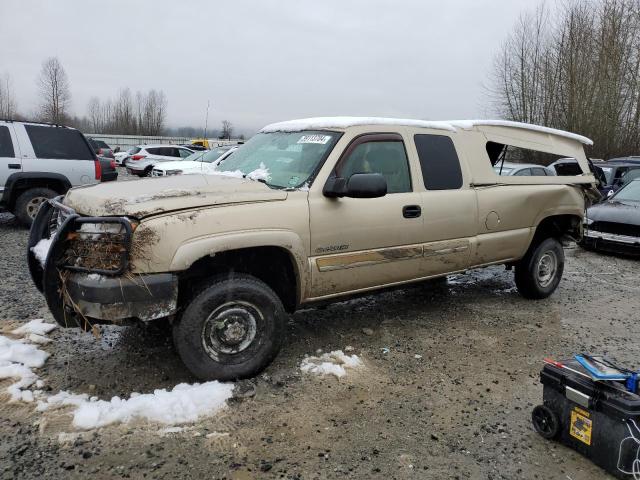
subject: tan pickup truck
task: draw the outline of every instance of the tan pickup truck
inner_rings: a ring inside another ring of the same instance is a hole
[[[43,293],[54,316],[61,325],[88,327],[96,323],[124,324],[170,317],[176,349],[189,370],[200,379],[233,379],[254,375],[269,364],[283,343],[287,313],[304,306],[495,264],[515,267],[515,282],[522,296],[537,300],[552,295],[561,278],[564,264],[562,238],[580,238],[585,204],[599,195],[583,147],[591,141],[575,134],[535,126],[497,121],[464,121],[442,122],[372,118],[335,117],[292,121],[269,125],[218,166],[219,175],[182,175],[75,188],[42,207],[30,233],[29,266],[34,282]],[[577,176],[553,176],[545,168],[527,175],[503,175],[503,162],[547,165],[559,157],[574,157],[584,173]]]

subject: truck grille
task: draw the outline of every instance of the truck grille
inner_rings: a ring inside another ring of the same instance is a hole
[[[588,226],[589,229],[605,233],[635,237],[640,237],[640,226],[621,223],[601,221],[597,221]]]

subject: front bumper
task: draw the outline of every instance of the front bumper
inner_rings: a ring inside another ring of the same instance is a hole
[[[586,247],[604,251],[626,255],[640,255],[640,237],[636,237],[602,232],[585,228],[583,235],[582,242]]]
[[[128,271],[128,253],[132,231],[129,218],[123,217],[82,217],[70,208],[63,205],[59,197],[43,204],[32,225],[28,245],[28,265],[34,284],[44,295],[51,313],[59,324],[66,326],[79,326],[86,327],[96,321],[120,324],[133,319],[148,321],[172,315],[177,311],[178,277],[170,273],[148,274],[133,274]],[[113,269],[106,270],[85,266],[70,265],[64,261],[69,239],[81,224],[94,222],[117,223],[127,225],[124,245],[127,251],[127,255],[112,260]],[[31,249],[43,238],[53,238],[44,265],[40,264]],[[55,213],[62,219],[52,233],[51,229]]]
[[[130,277],[110,277],[94,274],[74,273],[66,281],[66,287],[69,295],[82,315],[88,318],[111,322],[117,324],[130,319],[148,321],[166,317],[176,312],[178,289],[178,276],[168,273],[137,275]]]

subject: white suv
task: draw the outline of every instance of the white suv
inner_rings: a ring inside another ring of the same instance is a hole
[[[215,170],[217,165],[239,148],[236,146],[223,146],[206,151],[198,151],[181,161],[167,162],[162,163],[155,166],[152,171],[152,177],[185,174],[208,174]]]
[[[74,128],[43,123],[0,120],[0,209],[11,211],[24,225],[30,225],[35,217],[41,204],[48,199],[63,194],[73,186],[100,182],[102,174],[100,162],[84,135]]]
[[[195,152],[187,148],[176,145],[161,145],[141,145],[130,150],[130,155],[124,160],[124,164],[127,169],[128,173],[134,174],[142,177],[150,175],[153,168],[157,163],[162,162],[174,161],[178,159],[183,159]]]

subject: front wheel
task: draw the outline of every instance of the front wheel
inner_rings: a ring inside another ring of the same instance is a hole
[[[518,289],[522,296],[529,299],[542,299],[551,295],[557,287],[562,277],[564,266],[564,253],[563,248],[560,242],[554,238],[547,238],[530,249],[522,260],[516,264],[515,273],[515,282]]]
[[[191,373],[202,380],[232,380],[254,376],[270,364],[277,354],[282,344],[285,328],[286,313],[279,298],[268,285],[254,277],[242,274],[236,274],[232,276],[214,278],[212,283],[189,303],[179,322],[174,325],[173,334],[175,346],[182,360]]]

